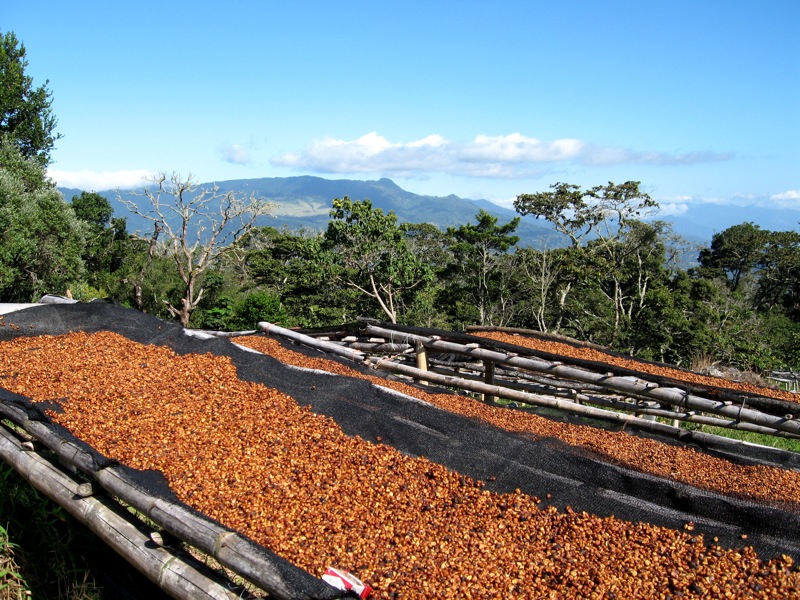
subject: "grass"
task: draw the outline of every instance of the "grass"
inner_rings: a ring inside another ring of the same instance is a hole
[[[30,591],[26,583],[23,579],[19,572],[19,566],[16,561],[15,556],[17,545],[9,541],[7,530],[0,526],[0,600],[18,600],[30,597]]]
[[[788,451],[800,452],[800,440],[743,431],[728,428],[705,426],[692,426],[691,429],[694,430],[760,445]]]
[[[95,541],[90,532],[81,527],[60,507],[41,494],[10,467],[0,461],[0,519],[8,525],[0,530],[0,576],[0,600],[31,597],[65,599],[100,600],[104,598],[90,573],[84,552]]]

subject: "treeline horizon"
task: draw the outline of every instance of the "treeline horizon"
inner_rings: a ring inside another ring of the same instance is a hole
[[[367,199],[333,198],[327,229],[322,232],[254,227],[255,220],[272,208],[266,201],[160,173],[137,191],[141,204],[117,198],[153,229],[139,236],[128,233],[126,217],[115,217],[108,199],[85,190],[67,202],[45,173],[58,138],[50,91],[27,76],[26,50],[12,32],[0,36],[0,228],[0,302],[31,302],[48,293],[71,293],[78,301],[102,298],[197,328],[250,329],[260,320],[307,328],[347,323],[360,315],[420,326],[459,330],[468,325],[514,326],[564,334],[634,356],[686,366],[700,360],[762,371],[800,366],[800,231],[768,231],[748,221],[723,230],[697,252],[696,266],[684,267],[685,244],[666,222],[647,219],[658,206],[635,181],[601,184],[588,189],[559,181],[545,191],[519,195],[513,205],[519,215],[505,223],[481,209],[470,222],[442,229],[427,223],[400,223],[393,212],[384,213]],[[543,249],[519,248],[516,229],[525,214],[546,220],[566,240],[562,247]]]

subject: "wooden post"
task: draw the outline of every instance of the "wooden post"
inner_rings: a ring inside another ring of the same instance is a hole
[[[416,362],[417,368],[423,371],[427,372],[429,367],[428,366],[428,359],[427,350],[420,340],[415,343],[416,358]],[[427,386],[428,382],[424,380],[417,380],[422,384]]]
[[[494,385],[495,366],[495,362],[490,360],[484,360],[483,363],[485,368],[484,371],[484,383],[491,386]],[[482,397],[485,402],[492,403],[496,401],[497,397],[493,395],[484,393]]]

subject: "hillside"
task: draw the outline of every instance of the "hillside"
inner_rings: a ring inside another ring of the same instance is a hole
[[[325,230],[332,199],[347,196],[354,200],[370,199],[374,207],[380,208],[385,212],[394,211],[400,222],[417,223],[430,223],[442,228],[474,222],[475,214],[482,209],[497,217],[501,225],[518,216],[516,212],[483,199],[466,199],[453,195],[443,197],[416,194],[403,189],[389,179],[367,180],[327,179],[313,176],[299,176],[232,180],[217,182],[222,191],[233,191],[265,198],[277,204],[272,216],[262,218],[256,224],[279,228]],[[714,234],[740,223],[753,222],[766,230],[779,231],[797,229],[800,212],[784,208],[761,208],[711,204],[692,205],[686,213],[660,218],[673,224],[676,233],[694,243],[707,245]],[[565,242],[545,221],[524,216],[516,233],[521,237],[520,246],[531,246],[536,248],[553,247]],[[107,190],[97,192],[110,200],[117,216],[128,217],[128,231],[146,229],[146,223],[132,215],[116,198],[116,190]],[[80,194],[81,190],[70,188],[58,188],[67,200]],[[129,191],[122,191],[123,198],[137,200]],[[210,182],[199,184],[205,188],[214,184]]]
[[[355,180],[333,180],[309,176],[283,178],[260,178],[218,182],[221,191],[233,191],[265,198],[277,204],[273,215],[259,219],[256,225],[280,228],[324,230],[327,224],[332,199],[347,196],[355,200],[369,199],[374,206],[386,212],[394,210],[399,222],[428,223],[444,228],[474,222],[476,213],[483,209],[499,218],[502,224],[518,216],[515,212],[484,201],[467,200],[454,195],[443,197],[420,195],[404,190],[388,179],[367,181]],[[521,239],[520,245],[537,247],[556,245],[558,237],[545,222],[528,217],[523,219],[517,231]],[[107,190],[97,192],[111,201],[116,216],[128,217],[128,230],[132,232],[149,228],[145,222],[131,214],[117,199],[116,190]],[[82,191],[69,188],[59,188],[67,201]],[[125,199],[139,200],[128,191],[121,191]],[[212,183],[203,183],[204,188]]]

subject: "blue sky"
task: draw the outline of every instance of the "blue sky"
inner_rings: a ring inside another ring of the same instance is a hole
[[[5,2],[0,11],[0,31],[14,31],[27,48],[30,74],[37,86],[48,80],[60,134],[50,174],[60,185],[96,191],[141,185],[143,175],[160,171],[192,174],[198,182],[308,174],[332,178],[374,179],[388,176],[405,189],[422,194],[483,198],[507,205],[519,194],[542,191],[558,181],[585,186],[636,180],[669,212],[677,214],[696,203],[800,207],[800,0],[704,0],[657,2],[614,0],[403,2],[135,1]]]

